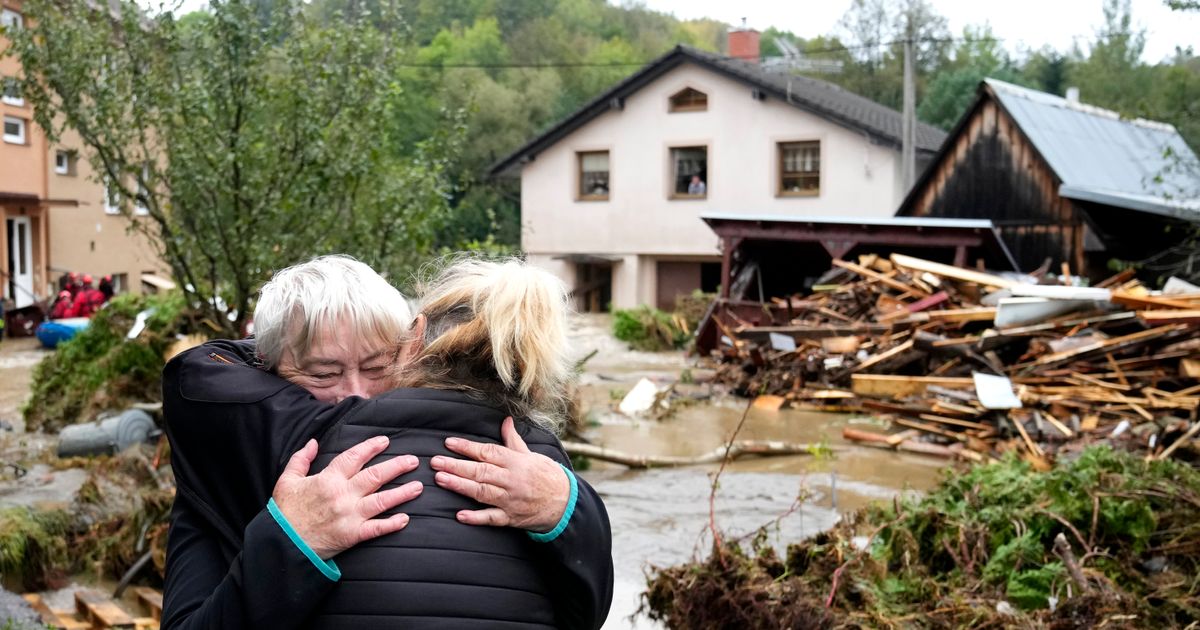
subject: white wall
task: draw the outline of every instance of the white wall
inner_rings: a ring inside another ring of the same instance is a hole
[[[627,307],[654,298],[653,255],[716,256],[717,238],[699,217],[706,214],[890,217],[901,200],[898,151],[872,143],[868,137],[774,99],[754,101],[750,87],[687,63],[628,97],[624,109],[606,112],[537,156],[522,168],[522,247],[535,261],[559,254],[580,253],[626,256],[614,269],[614,306]],[[777,197],[777,142],[819,140],[821,144],[821,194],[813,197]],[[708,145],[708,194],[705,200],[670,200],[672,178],[669,147]],[[608,150],[610,157],[610,193],[608,201],[576,201],[577,151]],[[708,110],[703,112],[668,113],[668,98],[686,86],[708,93]]]

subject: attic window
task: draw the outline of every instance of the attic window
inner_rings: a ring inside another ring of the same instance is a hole
[[[688,87],[671,96],[669,100],[670,102],[669,111],[673,113],[678,112],[686,112],[707,111],[707,95],[695,89]]]

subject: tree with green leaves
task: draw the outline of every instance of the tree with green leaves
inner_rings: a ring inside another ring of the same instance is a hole
[[[392,11],[365,12],[326,21],[312,20],[298,0],[211,0],[206,10],[177,19],[171,11],[144,13],[132,0],[96,3],[29,0],[23,5],[29,28],[11,34],[11,48],[0,53],[17,55],[24,69],[23,91],[52,142],[71,129],[83,140],[83,150],[135,229],[150,234],[190,303],[218,334],[237,335],[248,319],[259,284],[280,268],[321,253],[346,252],[397,278],[430,251],[447,211],[462,120],[452,113],[441,114],[404,155],[397,152],[396,108],[404,105],[404,89],[395,80],[402,53],[378,25],[399,20]]]

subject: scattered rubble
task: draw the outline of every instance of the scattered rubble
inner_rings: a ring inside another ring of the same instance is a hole
[[[759,396],[763,406],[867,413],[889,419],[894,430],[886,435],[846,428],[844,437],[864,444],[982,462],[1016,450],[1040,471],[1048,469],[1056,455],[1103,441],[1155,457],[1200,458],[1193,439],[1200,430],[1196,417],[1200,391],[1200,294],[1176,283],[1171,294],[1154,294],[1125,271],[1093,287],[1079,287],[1065,269],[1058,285],[1036,284],[1033,278],[1016,274],[998,275],[895,254],[886,259],[871,254],[853,262],[837,260],[808,296],[774,298],[755,312],[717,302],[702,326],[716,327],[719,341],[709,354],[717,363],[717,379],[742,396]]]

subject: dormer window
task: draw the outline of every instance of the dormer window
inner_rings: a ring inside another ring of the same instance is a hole
[[[707,111],[707,94],[688,87],[671,96],[669,100],[669,111],[673,113],[684,112]]]

